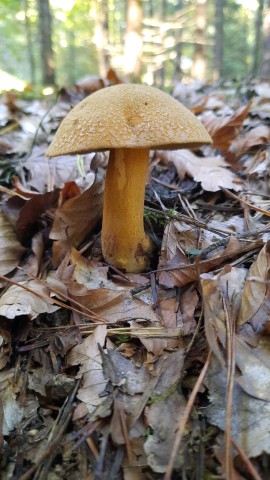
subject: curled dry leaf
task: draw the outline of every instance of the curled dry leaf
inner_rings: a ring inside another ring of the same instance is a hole
[[[143,293],[136,298],[132,296],[130,287],[122,286],[107,279],[107,266],[105,269],[94,262],[88,262],[74,249],[71,250],[71,265],[67,268],[71,268],[67,276],[68,269],[64,268],[64,273],[63,281],[67,287],[70,295],[82,305],[88,308],[98,314],[100,318],[107,321],[108,323],[125,322],[136,320],[143,322],[151,322],[155,325],[159,326],[160,320],[158,316],[152,308],[153,300],[151,302]]]
[[[243,136],[239,136],[231,142],[230,150],[238,155],[242,155],[249,150],[255,147],[260,147],[268,143],[270,139],[270,129],[265,125],[261,125],[255,128],[254,128],[244,135]]]
[[[104,398],[102,395],[106,387],[107,381],[104,377],[102,363],[102,359],[98,345],[103,347],[106,339],[106,326],[101,325],[97,326],[93,334],[88,336],[81,344],[73,348],[68,357],[68,363],[72,365],[81,365],[77,378],[82,378],[81,385],[77,395],[78,399],[82,401],[86,405],[88,412],[92,415],[91,418],[94,419],[96,409],[104,402]]]
[[[21,257],[25,250],[21,245],[16,238],[15,232],[5,216],[0,209],[0,274],[5,275],[11,271],[18,266]]]
[[[158,267],[159,269],[166,268],[173,268],[177,266],[188,266],[190,263],[183,250],[185,247],[191,250],[196,248],[196,234],[195,230],[192,226],[176,221],[171,221],[166,227],[164,232],[161,250],[161,255]],[[186,277],[186,269],[184,272],[180,270],[173,270],[171,271],[164,271],[159,273],[158,276],[160,285],[164,286],[167,288],[171,288],[175,286],[181,286],[184,284]]]
[[[15,392],[15,388],[13,382],[15,373],[11,370],[8,373],[3,371],[0,375],[0,394],[2,406],[2,411],[3,417],[2,422],[2,430],[0,433],[3,435],[9,435],[10,432],[15,429],[23,417],[23,409],[21,405],[17,401],[17,396]]]
[[[159,361],[160,371],[158,380],[151,397],[152,401],[146,412],[147,420],[149,425],[152,429],[152,433],[147,438],[144,447],[147,456],[148,464],[155,472],[165,473],[174,442],[176,430],[180,415],[184,414],[185,400],[182,394],[178,390],[177,385],[182,374],[183,362],[183,352],[179,350],[164,357]],[[183,463],[183,458],[178,455],[176,467],[178,467]]]
[[[241,190],[241,186],[242,180],[238,177],[228,168],[229,166],[221,156],[209,157],[200,157],[188,150],[182,149],[184,150],[179,150],[168,152],[168,160],[172,162],[175,166],[178,174],[182,180],[186,174],[192,177],[196,182],[200,182],[204,190],[209,191],[218,191],[220,186],[230,189]]]
[[[97,223],[101,218],[103,205],[103,179],[101,174],[98,174],[93,185],[91,186],[80,195],[76,197],[72,198],[65,202],[63,206],[58,209],[56,213],[50,237],[54,240],[58,240],[57,247],[55,247],[54,256],[55,262],[57,265],[67,252],[69,247],[72,246],[77,247],[95,227]],[[64,247],[62,250],[61,248],[61,242],[59,246],[59,241],[64,243]],[[58,252],[61,249],[61,258],[60,259]]]
[[[225,101],[225,97],[223,94],[214,92],[212,94],[208,95],[204,95],[196,104],[192,106],[191,111],[196,115],[200,115],[203,111],[208,110],[213,110],[211,111],[223,109],[226,106]]]
[[[9,319],[13,319],[18,316],[23,315],[28,315],[32,320],[42,313],[51,313],[56,311],[59,307],[41,297],[50,295],[50,289],[36,280],[30,280],[25,282],[18,282],[18,285],[12,285],[4,292],[0,299],[0,315],[4,316]],[[23,286],[25,286],[32,291],[24,290]]]
[[[270,306],[270,242],[269,240],[259,253],[257,258],[250,268],[243,292],[242,299],[241,308],[238,319],[237,326],[239,327],[247,322],[252,325],[254,331],[262,331],[265,322],[269,320]]]
[[[221,369],[225,367],[226,361],[223,355],[223,349],[225,349],[227,344],[226,313],[224,306],[226,302],[230,307],[229,316],[236,319],[236,323],[241,310],[241,302],[242,294],[245,282],[246,270],[242,269],[231,268],[227,265],[221,273],[216,276],[209,274],[205,274],[201,275],[201,282],[205,315],[205,330],[208,342],[212,350],[221,363]],[[269,340],[266,339],[255,348],[248,345],[240,334],[235,334],[234,339],[235,363],[239,373],[236,374],[235,382],[244,389],[246,393],[260,400],[270,401],[270,370],[269,347]]]
[[[30,156],[24,164],[24,166],[30,173],[31,177],[27,183],[29,187],[33,188],[40,193],[44,193],[50,188],[61,188],[63,184],[69,181],[76,180],[80,177],[80,173],[77,156],[72,155],[68,155],[61,157],[57,157],[53,159],[48,159],[45,155],[47,147],[45,146],[35,146]],[[87,174],[89,170],[89,166],[95,154],[93,152],[92,154],[84,155],[81,162],[84,172]]]
[[[233,393],[232,406],[233,406],[231,422],[231,435],[233,439],[245,452],[248,458],[256,457],[264,452],[270,453],[270,438],[269,434],[270,426],[270,402],[256,399],[257,398],[247,394],[237,383],[235,383]],[[206,384],[209,390],[209,405],[206,409],[206,415],[209,422],[224,431],[226,423],[226,388],[227,384],[226,371],[220,367],[216,359],[212,358],[211,365],[206,380]]]
[[[240,130],[244,121],[248,115],[251,103],[249,103],[244,106],[237,109],[233,115],[226,116],[222,117],[216,116],[213,112],[209,113],[202,118],[202,122],[212,138],[213,142],[213,147],[219,148],[223,151],[226,151],[229,147],[232,140],[236,137]]]
[[[37,223],[39,220],[41,215],[48,210],[53,209],[57,206],[60,191],[58,189],[54,190],[54,191],[36,195],[27,201],[25,203],[20,212],[18,220],[16,226],[17,235],[19,240],[23,242],[27,242],[31,239],[37,228]]]

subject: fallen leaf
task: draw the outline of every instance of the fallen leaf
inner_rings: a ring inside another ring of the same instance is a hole
[[[182,394],[178,390],[177,385],[180,378],[183,366],[183,354],[181,349],[164,357],[160,360],[161,368],[161,372],[157,384],[152,393],[150,405],[147,410],[146,416],[148,423],[152,429],[152,433],[147,438],[145,442],[144,447],[147,456],[148,464],[155,472],[165,473],[175,439],[176,428],[178,424],[180,416],[184,414],[185,400]],[[183,462],[183,456],[178,454],[176,461],[175,468],[179,468]],[[182,445],[182,449],[186,447]]]
[[[57,205],[58,200],[60,191],[58,189],[54,190],[54,191],[42,194],[36,195],[32,198],[26,201],[20,212],[19,217],[17,221],[16,228],[18,239],[23,243],[27,243],[32,237],[38,228],[37,222],[39,221],[42,214],[48,210],[55,208]]]
[[[23,408],[17,400],[17,396],[15,392],[15,388],[12,381],[15,374],[11,369],[8,373],[4,372],[0,373],[0,386],[1,398],[2,402],[3,414],[2,435],[9,435],[11,431],[15,429],[23,417]]]
[[[21,246],[17,239],[14,231],[12,227],[7,219],[0,209],[0,274],[5,275],[11,271],[18,266],[20,259],[24,252],[25,248]]]
[[[13,319],[18,316],[27,315],[32,319],[36,318],[40,313],[52,313],[59,309],[59,307],[42,298],[44,295],[49,296],[50,292],[49,288],[36,280],[28,280],[30,281],[18,282],[18,285],[12,285],[4,292],[0,299],[0,315],[2,315],[9,319]],[[25,286],[32,291],[24,290],[23,286]]]
[[[91,415],[91,420],[95,419],[95,413],[97,408],[103,403],[104,399],[102,395],[106,388],[107,380],[104,376],[102,363],[102,359],[98,345],[99,346],[103,347],[106,339],[106,326],[101,325],[96,327],[93,334],[88,336],[81,344],[73,348],[69,354],[67,360],[70,365],[81,365],[76,378],[82,378],[81,385],[78,391],[77,398],[83,402],[87,407],[88,411]]]
[[[66,201],[55,213],[55,217],[50,236],[51,239],[61,241],[65,243],[67,246],[61,253],[61,258],[55,258],[55,263],[59,265],[60,261],[68,250],[68,245],[77,247],[95,227],[102,216],[103,200],[103,179],[101,175],[97,175],[94,184],[91,186],[80,195]]]
[[[238,136],[237,138],[233,140],[230,147],[230,151],[238,155],[242,155],[252,148],[256,147],[260,147],[267,144],[270,139],[270,129],[265,125],[261,125],[255,128],[254,128],[247,133],[242,136]]]
[[[180,179],[183,179],[185,175],[191,176],[196,182],[200,182],[204,190],[213,192],[218,191],[220,186],[230,189],[241,190],[241,185],[242,181],[229,169],[229,166],[221,156],[209,157],[200,157],[188,150],[183,149],[181,150],[171,151],[167,153],[168,161],[171,161],[175,166]]]
[[[245,285],[242,297],[242,302],[237,324],[238,328],[247,322],[251,325],[254,331],[262,331],[265,322],[268,321],[270,310],[270,283],[269,285],[270,277],[270,242],[269,240],[262,249],[250,269],[248,275]]]
[[[227,299],[236,321],[240,311],[242,294],[244,286],[246,273],[245,269],[238,269],[227,266],[221,273],[216,276],[205,274],[201,275],[201,282],[205,315],[205,332],[211,349],[219,360],[221,368],[225,368],[226,361],[223,355],[223,351],[226,347],[227,342],[226,317],[224,306],[225,299]],[[255,348],[250,346],[240,334],[234,334],[234,341],[235,363],[239,374],[235,377],[235,382],[243,388],[246,393],[261,400],[270,401],[270,371],[269,346],[266,341]]]
[[[232,404],[233,407],[231,421],[231,435],[234,440],[244,451],[248,458],[256,457],[264,452],[270,453],[270,439],[269,435],[270,423],[270,402],[261,400],[249,395],[235,382],[234,386]],[[221,369],[217,361],[213,359],[205,381],[209,391],[209,399],[210,405],[206,407],[206,414],[208,421],[212,424],[217,426],[223,431],[225,430],[226,420],[226,390],[227,384],[226,371]]]
[[[237,135],[242,127],[243,121],[247,118],[251,104],[252,103],[248,103],[248,104],[237,109],[234,114],[228,116],[220,117],[216,115],[212,112],[207,113],[201,120],[211,137],[213,141],[213,147],[218,148],[225,152],[229,147],[231,142]]]

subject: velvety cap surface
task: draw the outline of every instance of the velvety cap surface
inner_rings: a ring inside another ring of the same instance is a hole
[[[167,94],[153,87],[134,84],[122,84],[101,89],[88,97],[77,105],[66,117],[62,122],[52,142],[47,151],[47,156],[51,157],[65,154],[80,153],[103,150],[109,150],[113,148],[157,148],[166,149],[189,148],[211,143],[211,138],[195,116],[179,102]]]

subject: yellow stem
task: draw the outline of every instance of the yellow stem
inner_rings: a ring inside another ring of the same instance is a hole
[[[106,177],[104,203],[102,233],[102,249],[105,260],[110,264],[118,268],[124,269],[128,272],[140,272],[146,270],[149,266],[149,259],[152,248],[152,243],[148,236],[145,235],[143,222],[144,204],[145,186],[149,157],[149,149],[115,149],[111,151]]]

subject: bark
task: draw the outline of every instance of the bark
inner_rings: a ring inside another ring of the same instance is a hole
[[[263,27],[263,44],[262,61],[261,74],[262,78],[269,79],[270,73],[270,1],[268,0],[264,18]]]
[[[54,54],[52,46],[52,21],[49,0],[37,0],[38,20],[39,35],[40,47],[40,54],[42,74],[42,85],[55,85],[55,75],[54,58]]]
[[[127,11],[125,43],[124,60],[124,70],[126,74],[138,79],[140,78],[142,65],[142,52],[143,48],[142,29],[142,21],[143,17],[142,4],[141,0],[127,0]]]
[[[207,3],[206,0],[197,0],[196,9],[196,16],[195,23],[196,21],[195,34],[195,47],[192,67],[191,74],[194,79],[201,80],[205,80],[206,76],[206,68],[205,45],[205,40],[206,18],[206,7]]]
[[[224,31],[224,8],[226,0],[215,0],[215,36],[214,59],[214,70],[213,77],[214,81],[219,81],[222,76],[223,53]]]

